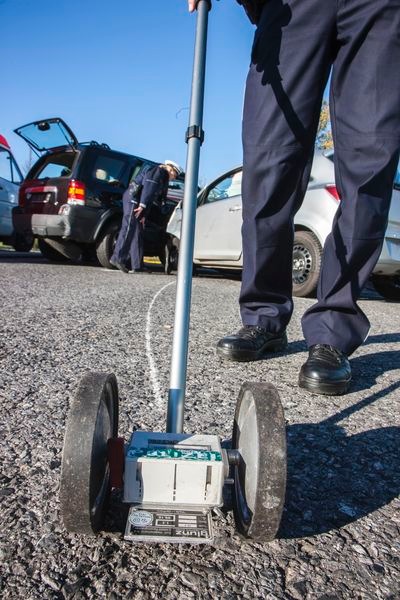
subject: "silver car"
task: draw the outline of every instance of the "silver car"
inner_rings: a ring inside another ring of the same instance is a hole
[[[0,241],[9,245],[13,246],[15,250],[22,251],[28,251],[32,248],[33,242],[33,238],[27,239],[16,233],[13,227],[12,218],[12,210],[18,203],[18,198],[19,186],[22,180],[22,174],[12,154],[10,146],[4,136],[0,135]]]
[[[295,233],[293,249],[293,292],[295,296],[309,296],[315,294],[319,277],[323,246],[326,238],[331,230],[332,221],[340,201],[335,185],[333,161],[333,155],[328,156],[316,152],[314,157],[309,184],[302,206],[295,216]],[[242,168],[238,167],[224,174],[205,187],[199,194],[196,218],[196,228],[194,254],[194,265],[217,268],[242,269],[242,248],[241,239],[242,209],[241,188]],[[400,175],[398,171],[394,187],[388,226],[382,252],[373,274],[373,280],[376,288],[386,299],[400,299]],[[172,216],[167,229],[170,235],[168,252],[169,264],[169,271],[176,268],[178,255],[181,218],[181,207],[179,204]]]

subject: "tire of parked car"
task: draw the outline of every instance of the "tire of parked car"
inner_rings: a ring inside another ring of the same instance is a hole
[[[164,272],[169,275],[172,271],[178,271],[179,254],[180,240],[172,235],[172,239],[168,240],[168,241],[165,247],[165,253]],[[195,277],[198,275],[198,269],[197,265],[193,262],[192,276]]]
[[[38,245],[39,249],[43,257],[51,262],[68,262],[69,259],[60,253],[48,244],[42,239],[38,239]]]
[[[120,227],[119,223],[115,222],[108,223],[103,230],[97,242],[96,247],[96,252],[97,258],[101,266],[105,268],[111,269],[115,268],[110,264],[110,259],[113,253],[115,244],[118,234]]]
[[[177,271],[178,267],[179,247],[179,241],[176,237],[172,237],[167,240],[165,247],[165,256],[164,269],[165,273],[169,275],[173,271]]]
[[[15,233],[12,239],[12,246],[16,252],[30,252],[33,246],[34,240],[34,236],[25,237],[18,233]]]
[[[293,247],[293,295],[299,297],[307,297],[315,294],[317,288],[320,271],[322,254],[322,247],[317,237],[311,231],[295,231]]]
[[[377,276],[373,276],[372,279],[373,284],[376,290],[384,299],[394,301],[400,301],[400,276],[389,277]]]

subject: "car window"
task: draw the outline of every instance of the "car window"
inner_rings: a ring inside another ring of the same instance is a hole
[[[156,166],[158,163],[147,161],[142,160],[144,159],[137,159],[138,161],[134,166],[131,173],[129,180],[129,183],[133,181],[133,180],[138,174],[146,171]]]
[[[62,152],[58,153],[53,153],[42,157],[34,166],[28,174],[27,178],[32,179],[36,178],[38,179],[62,177],[68,177],[71,175],[76,153],[72,152]]]
[[[130,182],[137,176],[141,169],[143,163],[139,163],[135,165],[132,171],[130,179]]]
[[[18,184],[22,181],[22,176],[16,163],[13,157],[9,151],[0,147],[0,177],[12,183]]]
[[[242,171],[240,171],[218,181],[216,185],[210,188],[204,200],[204,203],[210,203],[235,196],[240,195],[241,193]]]
[[[126,172],[127,162],[121,158],[114,157],[100,154],[96,158],[93,171],[93,176],[95,179],[109,183],[117,183],[121,184],[123,181],[124,172]]]
[[[170,180],[168,184],[168,191],[167,196],[168,200],[176,204],[179,202],[183,201],[184,195],[184,189],[185,181],[176,179],[174,180]]]

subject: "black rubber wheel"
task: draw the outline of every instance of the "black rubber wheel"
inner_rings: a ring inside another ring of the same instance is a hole
[[[306,297],[315,294],[317,288],[321,265],[322,252],[322,248],[317,237],[312,232],[306,231],[296,231],[294,236],[292,272],[293,282],[293,295],[299,297]]]
[[[177,238],[173,237],[168,241],[165,247],[165,257],[164,272],[169,275],[173,271],[177,271],[179,262],[179,254],[180,242]],[[193,263],[192,277],[196,277],[198,274],[198,269],[197,265]]]
[[[400,301],[400,276],[386,277],[375,276],[371,279],[376,290],[384,299],[392,301]]]
[[[174,239],[169,239],[165,246],[165,260],[164,269],[165,273],[169,275],[173,271],[177,271],[178,267],[179,251],[179,241]]]
[[[99,262],[102,267],[110,269],[116,268],[110,263],[110,259],[113,253],[118,234],[120,227],[118,223],[114,222],[107,225],[103,231],[99,240],[96,245],[96,252],[97,258]]]
[[[109,468],[107,454],[107,443],[110,438],[117,437],[118,423],[118,390],[117,381],[114,374],[90,372],[82,378],[68,416],[62,459],[60,491],[60,505],[61,515],[65,528],[70,532],[90,534],[96,533],[101,528],[110,493],[109,478]]]
[[[51,262],[60,262],[58,263],[68,262],[69,259],[48,244],[46,243],[44,239],[38,238],[38,246],[41,253],[43,257]]]
[[[33,246],[34,241],[34,237],[31,235],[24,236],[16,232],[12,240],[12,245],[15,251],[20,252],[30,252]]]
[[[286,432],[284,415],[278,392],[273,385],[265,383],[243,383],[236,406],[232,443],[233,449],[238,450],[238,461],[233,467],[234,486],[233,503],[235,520],[238,531],[243,537],[262,542],[273,540],[279,527],[284,504],[286,484]]]

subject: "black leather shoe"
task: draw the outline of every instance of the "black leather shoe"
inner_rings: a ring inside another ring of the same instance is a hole
[[[310,346],[308,360],[302,365],[299,376],[299,386],[317,394],[332,395],[340,395],[346,393],[349,387],[351,379],[351,368],[347,356],[339,350],[329,345],[321,344]]]
[[[287,344],[287,337],[285,331],[281,333],[271,333],[262,327],[246,325],[240,329],[238,333],[227,336],[221,339],[217,345],[217,353],[222,357],[230,360],[239,361],[251,361],[259,359],[265,354],[271,352],[277,352],[286,348]]]
[[[129,273],[129,271],[125,265],[116,261],[110,259],[110,264],[114,266],[124,273]]]

